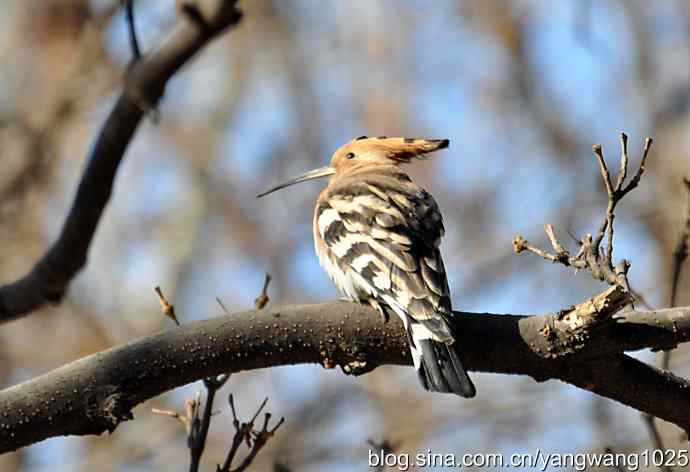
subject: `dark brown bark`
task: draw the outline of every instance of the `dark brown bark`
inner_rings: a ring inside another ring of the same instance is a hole
[[[300,363],[317,363],[341,366],[347,373],[360,374],[385,364],[405,365],[410,363],[406,339],[399,321],[395,319],[385,325],[372,309],[347,302],[333,302],[315,305],[288,306],[242,312],[183,326],[78,360],[37,378],[0,392],[0,452],[7,452],[53,436],[97,434],[113,430],[123,420],[131,419],[131,409],[136,405],[175,387],[218,374]],[[664,348],[687,340],[690,336],[690,307],[633,313],[623,317],[625,323],[606,322],[564,344],[563,313],[529,317],[510,315],[459,313],[458,329],[466,366],[474,371],[529,375],[538,380],[558,379],[669,421],[686,430],[690,429],[690,385],[684,380],[628,357],[622,352],[644,348]],[[554,327],[562,331],[553,336]],[[479,396],[483,387],[478,383]]]

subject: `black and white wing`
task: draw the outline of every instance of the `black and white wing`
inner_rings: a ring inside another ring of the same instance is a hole
[[[439,391],[452,391],[467,396],[474,395],[474,388],[466,374],[454,349],[450,348],[455,339],[447,321],[452,315],[448,284],[439,248],[444,231],[442,217],[434,198],[402,172],[393,172],[388,174],[357,175],[357,179],[347,179],[326,190],[316,209],[314,225],[316,247],[321,263],[339,288],[349,298],[369,303],[381,310],[392,309],[403,321],[407,330],[414,362],[424,386],[429,389]]]

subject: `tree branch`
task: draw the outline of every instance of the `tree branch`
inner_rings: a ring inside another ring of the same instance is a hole
[[[625,185],[629,161],[627,144],[628,140],[626,133],[620,133],[620,152],[619,174],[614,185],[605,161],[601,145],[595,143],[593,149],[607,194],[608,203],[605,214],[595,235],[587,234],[579,240],[579,250],[574,257],[558,240],[551,224],[543,225],[554,252],[550,253],[532,244],[519,234],[512,241],[513,248],[516,253],[528,251],[554,263],[560,263],[567,267],[586,270],[596,279],[612,285],[620,285],[630,290],[627,275],[630,265],[628,261],[622,260],[614,265],[613,256],[614,223],[616,206],[628,193],[637,187],[645,169],[647,159],[653,142],[652,138],[646,138],[643,146],[641,162],[633,178]],[[601,247],[605,236],[607,241],[606,248]]]
[[[381,365],[410,365],[409,350],[401,323],[396,319],[384,324],[371,308],[347,302],[332,302],[315,305],[288,306],[246,311],[187,325],[83,358],[34,379],[0,392],[0,453],[10,451],[53,436],[98,434],[114,430],[120,422],[132,418],[131,410],[135,405],[178,386],[216,375],[289,364],[308,363],[339,365],[346,373],[361,374]],[[548,315],[534,316],[458,313],[457,327],[465,365],[475,371],[528,375],[539,381],[558,379],[669,421],[686,430],[690,429],[690,386],[686,381],[626,356],[623,352],[646,348],[665,349],[690,339],[690,307],[644,312],[627,312],[613,319],[609,315],[628,301],[628,293],[616,286],[572,309]]]
[[[198,420],[198,407],[196,410],[195,420],[188,436],[188,445],[191,455],[189,472],[198,472],[201,458],[203,454],[205,447],[211,420],[215,395],[220,388],[226,383],[229,378],[229,374],[222,374],[216,377],[209,377],[203,381],[207,391],[207,396],[202,419]]]
[[[26,315],[42,306],[47,302],[59,303],[63,297],[71,280],[86,264],[88,250],[103,212],[111,194],[116,173],[127,147],[146,112],[152,109],[162,96],[167,81],[206,44],[214,37],[240,21],[241,13],[235,8],[236,0],[186,0],[181,2],[180,17],[177,27],[159,49],[133,63],[126,73],[124,89],[102,127],[89,156],[72,205],[57,241],[26,275],[17,281],[0,286],[0,323]]]
[[[685,189],[686,201],[684,207],[684,223],[673,256],[673,263],[672,280],[670,300],[670,306],[675,306],[677,297],[677,291],[684,263],[688,257],[690,249],[690,174],[684,177],[683,182]]]
[[[138,61],[141,57],[141,49],[140,49],[136,31],[136,28],[134,16],[134,0],[124,0],[123,5],[125,8],[126,14],[126,18],[128,29],[130,45],[132,50],[132,62]]]
[[[265,398],[251,419],[247,423],[239,421],[235,407],[233,395],[229,394],[229,402],[233,418],[233,425],[235,433],[231,442],[231,446],[223,464],[217,466],[217,472],[241,472],[247,469],[251,464],[257,455],[284,422],[284,418],[281,418],[270,430],[268,426],[272,414],[265,413],[263,427],[259,430],[254,430],[254,423],[269,399]],[[246,444],[251,450],[237,468],[231,469],[232,463],[242,443]]]

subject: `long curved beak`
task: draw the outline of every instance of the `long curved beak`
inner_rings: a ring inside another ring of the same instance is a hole
[[[327,176],[332,175],[336,172],[334,168],[326,166],[312,170],[291,179],[268,190],[256,196],[259,198],[281,189],[295,184]]]

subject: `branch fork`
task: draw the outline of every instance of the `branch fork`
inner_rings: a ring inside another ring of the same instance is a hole
[[[647,159],[653,142],[652,138],[646,137],[643,148],[641,162],[634,176],[626,183],[629,162],[628,151],[628,137],[622,132],[620,138],[620,150],[619,173],[615,185],[605,162],[601,144],[594,144],[593,149],[607,194],[608,202],[606,210],[599,227],[595,235],[587,234],[579,240],[579,250],[574,256],[561,244],[557,237],[553,226],[549,224],[544,225],[544,229],[553,251],[553,253],[533,245],[519,234],[513,240],[513,250],[517,253],[528,251],[554,263],[581,270],[587,270],[596,279],[612,285],[621,285],[625,290],[630,291],[627,275],[630,265],[628,261],[623,259],[614,264],[613,259],[613,245],[615,210],[618,203],[631,191],[637,187],[645,169]],[[601,245],[606,238],[606,246]]]
[[[283,417],[270,429],[269,424],[271,417],[271,413],[265,413],[263,424],[260,430],[254,430],[254,424],[267,403],[268,398],[265,398],[251,419],[247,422],[240,422],[237,415],[232,394],[228,397],[233,417],[233,425],[235,432],[228,454],[222,466],[218,465],[216,468],[217,472],[240,472],[246,470],[259,452],[266,444],[269,439],[273,437],[278,428],[285,422]],[[248,454],[238,467],[231,469],[232,463],[242,443],[245,443],[250,450]]]
[[[580,352],[589,346],[589,341],[596,329],[612,324],[616,321],[615,316],[621,309],[632,302],[632,295],[620,285],[615,285],[601,293],[579,304],[560,311],[553,316],[547,317],[538,332],[540,336],[531,344],[531,350],[540,357],[547,359],[563,358]]]

